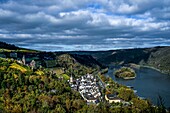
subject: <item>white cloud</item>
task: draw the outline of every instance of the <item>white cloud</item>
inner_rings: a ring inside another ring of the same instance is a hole
[[[24,16],[24,18],[25,20],[33,23],[36,22],[41,22],[41,23],[45,22],[49,22],[55,24],[59,22],[54,16],[46,14],[43,12],[39,12],[35,14],[28,14]]]
[[[30,34],[15,34],[12,36],[16,37],[23,38],[32,38],[32,35]]]
[[[103,0],[96,0],[92,1],[88,0],[79,1],[75,0],[45,0],[41,1],[33,0],[11,0],[4,3],[0,3],[0,39],[5,40],[5,38],[12,39],[9,41],[15,41],[17,40],[19,44],[27,44],[34,43],[43,44],[47,42],[51,43],[67,45],[75,45],[81,46],[94,49],[94,47],[100,48],[100,47],[90,45],[103,45],[101,48],[108,48],[107,44],[110,46],[116,45],[116,47],[127,47],[131,45],[137,46],[136,45],[142,46],[144,45],[143,41],[147,43],[145,45],[153,44],[149,41],[160,37],[164,39],[168,39],[170,35],[170,13],[169,15],[170,7],[168,4],[170,0],[164,0],[160,1],[154,0]],[[142,44],[138,44],[137,40],[141,40]],[[121,41],[128,41],[127,45]],[[160,44],[165,42],[159,40]],[[140,37],[139,39],[135,39],[135,37]],[[147,37],[147,41],[144,37]],[[75,50],[77,46],[74,47]],[[109,38],[114,37],[116,38]],[[108,42],[111,41],[112,43]]]
[[[12,12],[13,11],[5,10],[0,8],[0,18],[3,17],[11,17],[16,16],[16,13]]]
[[[118,9],[118,12],[123,13],[133,13],[138,10],[138,7],[135,5],[130,6],[129,4],[121,4]]]
[[[8,38],[8,35],[4,34],[0,34],[1,39],[4,38]]]

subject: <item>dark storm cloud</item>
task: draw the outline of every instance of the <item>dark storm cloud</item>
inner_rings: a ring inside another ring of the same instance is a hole
[[[0,0],[0,40],[15,44],[19,46],[24,47],[41,50],[46,50],[50,51],[57,50],[103,50],[125,48],[143,47],[147,47],[165,45],[170,45],[170,31],[170,0],[160,0],[162,1],[154,0],[99,0],[95,0],[92,2],[89,0],[84,0],[80,1],[74,0],[19,0]]]

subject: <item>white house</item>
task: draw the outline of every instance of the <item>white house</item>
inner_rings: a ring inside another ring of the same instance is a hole
[[[123,102],[121,101],[123,100],[117,97],[114,96],[116,95],[105,95],[106,102],[107,101],[110,103],[114,103],[112,102],[117,103]]]

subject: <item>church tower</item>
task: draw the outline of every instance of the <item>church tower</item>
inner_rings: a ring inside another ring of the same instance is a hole
[[[70,79],[70,83],[73,83],[73,76],[71,75]]]
[[[24,54],[22,58],[22,62],[25,66],[26,62],[25,59],[25,55]]]

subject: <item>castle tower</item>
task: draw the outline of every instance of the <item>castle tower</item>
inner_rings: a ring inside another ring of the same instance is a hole
[[[33,59],[30,63],[30,68],[31,66],[32,70],[35,68],[36,63]]]

